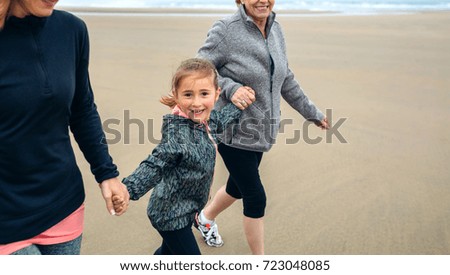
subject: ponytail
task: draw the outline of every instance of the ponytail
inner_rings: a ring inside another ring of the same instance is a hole
[[[168,95],[164,96],[161,97],[159,101],[163,104],[167,106],[172,109],[177,105],[176,101],[175,100],[173,92],[170,92]]]

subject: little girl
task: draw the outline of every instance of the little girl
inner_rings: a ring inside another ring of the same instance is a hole
[[[122,182],[126,184],[132,200],[137,200],[147,193],[150,189],[154,188],[149,201],[147,213],[153,227],[159,232],[163,239],[161,246],[155,251],[155,255],[182,254],[201,254],[191,228],[196,215],[207,203],[212,182],[216,158],[215,135],[221,132],[230,124],[237,121],[240,116],[241,112],[235,105],[229,104],[219,112],[213,110],[215,102],[218,98],[220,91],[215,67],[208,61],[202,59],[194,58],[183,62],[177,70],[173,78],[171,95],[164,97],[159,101],[173,109],[171,114],[163,116],[162,140],[149,157],[143,161],[135,171]]]

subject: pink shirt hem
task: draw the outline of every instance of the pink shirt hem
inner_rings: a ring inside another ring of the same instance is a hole
[[[83,230],[84,216],[84,203],[78,209],[57,224],[40,234],[32,238],[25,240],[11,243],[3,245],[0,245],[0,255],[7,255],[33,244],[44,245],[50,245],[70,241],[78,237],[82,234]]]

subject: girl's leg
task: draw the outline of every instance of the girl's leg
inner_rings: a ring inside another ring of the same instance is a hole
[[[154,253],[154,255],[173,255],[172,251],[170,249],[165,242],[163,238],[162,244]]]
[[[75,239],[74,240],[62,243],[50,245],[36,245],[40,251],[42,255],[79,255],[81,247],[82,235],[81,235]]]
[[[200,255],[201,253],[192,230],[192,223],[186,227],[179,230],[171,231],[158,231],[163,238],[163,242],[170,250],[173,255]]]

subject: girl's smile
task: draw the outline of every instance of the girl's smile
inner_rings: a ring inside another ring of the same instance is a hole
[[[174,93],[177,104],[180,108],[189,118],[195,122],[200,123],[208,120],[211,112],[218,97],[220,90],[215,88],[213,76],[207,76],[197,73],[193,73],[181,79],[178,89]]]

